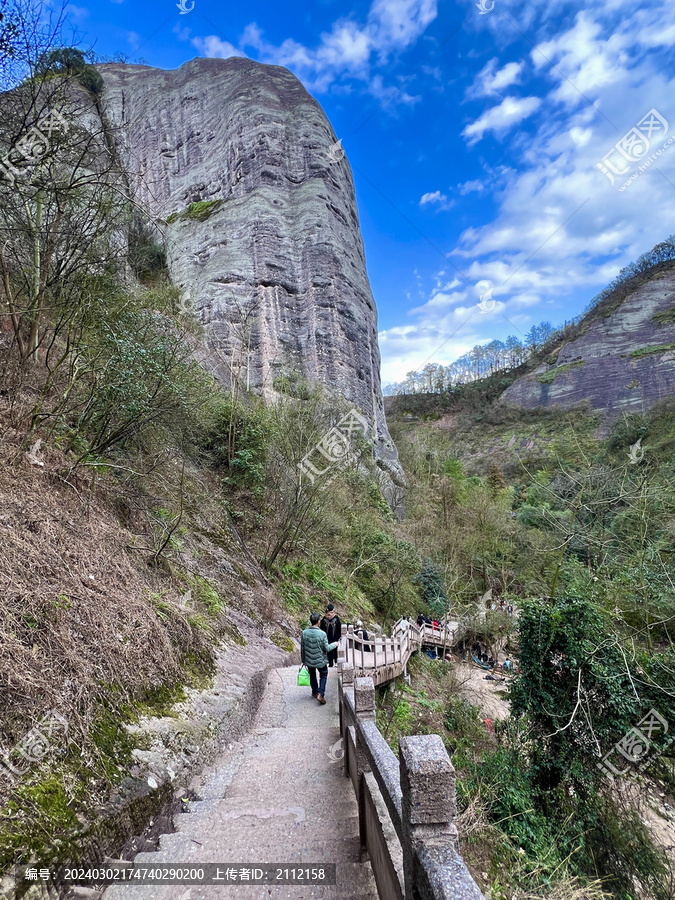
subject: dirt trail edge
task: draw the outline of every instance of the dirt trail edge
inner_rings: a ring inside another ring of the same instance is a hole
[[[272,670],[253,731],[224,755],[208,772],[190,785],[200,799],[186,804],[187,812],[176,817],[176,833],[163,835],[158,852],[138,854],[134,862],[150,866],[204,863],[273,863],[297,864],[337,863],[336,886],[225,885],[174,886],[116,885],[106,889],[104,900],[212,900],[230,895],[237,900],[269,900],[276,897],[298,900],[379,900],[370,864],[359,862],[358,808],[350,780],[343,777],[340,759],[336,668],[330,669],[325,707],[312,698],[309,688],[297,687],[297,666]]]

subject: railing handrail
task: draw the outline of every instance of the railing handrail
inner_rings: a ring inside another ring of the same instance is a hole
[[[372,672],[379,685],[396,677],[404,671],[410,656],[426,643],[444,647],[444,656],[446,648],[454,642],[455,635],[460,625],[456,620],[452,620],[452,625],[447,621],[439,628],[426,624],[420,627],[414,622],[408,621],[406,627],[402,628],[403,617],[392,626],[391,636],[380,632],[366,638],[359,635],[354,631],[354,625],[350,623],[340,641],[340,652],[346,661],[355,665],[361,673]],[[378,662],[378,652],[384,656],[384,663]],[[391,662],[388,658],[389,653],[392,657]]]
[[[344,750],[344,774],[353,778],[359,806],[359,829],[362,852],[369,855],[380,895],[390,900],[485,900],[460,855],[455,823],[456,809],[454,769],[439,735],[419,735],[400,738],[398,760],[377,727],[375,720],[375,686],[371,677],[355,677],[354,666],[341,659],[338,665],[338,684],[340,711],[340,725]],[[384,827],[378,815],[374,815],[372,792],[378,789],[389,815],[394,831]],[[402,851],[402,866],[395,864]],[[367,777],[373,776],[377,787]]]
[[[349,711],[348,718],[349,724],[359,728],[370,767],[376,779],[396,831],[401,840],[401,834],[402,796],[398,771],[398,761],[374,721],[358,721],[354,709],[354,702],[351,691],[343,691],[341,696]]]

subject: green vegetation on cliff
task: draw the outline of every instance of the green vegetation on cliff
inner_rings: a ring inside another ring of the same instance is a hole
[[[675,787],[675,761],[662,725],[654,729],[646,771],[610,781],[598,765],[604,755],[621,770],[629,764],[613,748],[654,710],[667,724],[675,720],[675,653],[671,625],[675,607],[675,470],[675,403],[665,400],[644,416],[623,416],[605,438],[597,432],[598,420],[582,411],[521,412],[492,406],[476,388],[474,404],[424,396],[389,399],[389,424],[411,482],[406,529],[420,553],[442,571],[454,609],[485,644],[497,638],[499,610],[480,621],[478,597],[507,601],[518,609],[517,631],[509,636],[521,669],[510,685],[511,715],[491,731],[462,702],[435,689],[428,673],[414,670],[411,688],[385,702],[379,716],[392,737],[426,728],[438,730],[438,717],[420,705],[420,690],[441,701],[446,741],[458,769],[463,821],[468,830],[463,851],[470,864],[487,873],[493,897],[510,897],[515,890],[548,897],[567,896],[570,885],[623,900],[644,896],[667,899],[672,871],[664,849],[638,812],[652,791],[672,797]]]

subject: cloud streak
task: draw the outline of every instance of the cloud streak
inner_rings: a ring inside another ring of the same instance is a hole
[[[486,132],[492,131],[500,136],[528,117],[541,106],[541,99],[533,96],[522,98],[508,96],[500,104],[487,110],[476,120],[465,127],[461,134],[468,140],[469,146],[482,139]]]

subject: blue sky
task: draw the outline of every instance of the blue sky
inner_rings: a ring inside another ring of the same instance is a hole
[[[68,7],[68,19],[86,45],[102,55],[123,54],[171,69],[194,57],[241,55],[290,68],[324,107],[352,165],[370,280],[378,308],[384,383],[396,380],[428,361],[448,363],[479,342],[526,332],[531,325],[546,318],[556,324],[577,314],[621,267],[675,231],[675,6],[614,0],[593,4],[500,0],[478,0],[367,0],[346,5],[338,0],[278,3],[265,0],[227,5],[211,0],[195,0],[191,11],[181,15],[176,0],[82,0]],[[649,165],[622,191],[622,184],[649,159]],[[493,302],[477,305],[488,290]]]

